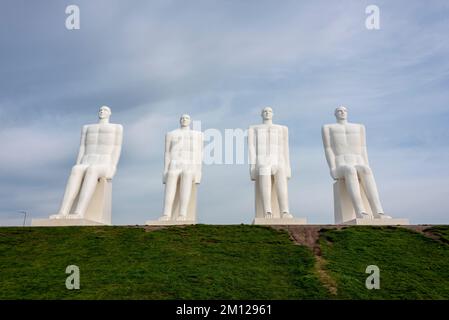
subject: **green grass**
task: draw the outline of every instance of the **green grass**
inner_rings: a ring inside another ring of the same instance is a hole
[[[407,229],[390,227],[355,227],[341,230],[329,230],[322,232],[321,243],[323,256],[327,263],[326,267],[337,283],[338,293],[338,298],[347,299],[449,299],[449,246]],[[380,269],[380,290],[367,290],[364,285],[367,275],[365,271],[368,265],[377,265]],[[442,235],[448,235],[449,227],[438,227]]]
[[[327,297],[327,293],[313,272],[314,258],[311,252],[306,248],[292,244],[287,233],[264,227],[250,226],[215,226],[197,225],[183,228],[173,227],[162,230],[147,232],[140,228],[118,227],[23,228],[0,228],[0,299],[306,299]],[[81,290],[68,291],[65,287],[67,265],[76,265],[80,267]]]
[[[352,227],[339,230],[323,230],[320,239],[322,258],[318,263],[310,249],[293,243],[287,233],[266,227],[245,225],[231,226],[198,225],[186,227],[171,227],[146,233],[143,228],[125,227],[10,228],[0,228],[0,299],[336,299],[449,299],[449,226],[432,227],[431,232],[438,236],[436,240],[403,228],[389,227]],[[68,265],[78,265],[81,273],[81,290],[66,290],[65,285],[66,276],[65,270]],[[365,281],[368,276],[365,272],[367,265],[376,265],[380,268],[381,290],[366,290]],[[325,288],[330,285],[337,287],[337,294],[333,295]]]

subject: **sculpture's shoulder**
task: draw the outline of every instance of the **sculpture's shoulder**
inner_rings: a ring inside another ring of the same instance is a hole
[[[266,129],[274,128],[282,130],[288,130],[288,127],[283,125],[275,124],[268,125],[264,124],[258,124],[256,125],[252,125],[248,128],[251,130],[256,130],[263,129],[268,130]]]
[[[180,134],[179,131],[180,131],[179,129],[175,129],[175,130],[170,131],[166,133],[166,137],[172,137]]]
[[[331,124],[325,124],[322,126],[322,130],[328,130],[337,128],[339,125],[340,124],[333,123]]]
[[[97,123],[91,123],[93,124],[89,124],[83,125],[83,130],[91,129],[92,128],[98,128],[99,126],[99,124]]]
[[[203,136],[203,132],[195,130],[189,130],[187,131],[179,129],[175,129],[166,133],[166,136],[169,138],[188,134],[189,135],[197,137],[201,137]]]
[[[201,131],[195,130],[191,130],[193,136],[200,139],[203,139],[204,135],[205,134]]]
[[[256,125],[251,125],[249,126],[249,130],[256,130],[262,127],[263,125],[258,124]]]
[[[123,125],[119,124],[117,124],[111,123],[110,125],[118,129],[123,129]]]
[[[272,125],[276,128],[280,129],[284,131],[287,131],[288,133],[288,127],[284,125],[273,124],[275,125]]]
[[[114,124],[112,123],[107,125],[111,126],[110,127],[114,129],[118,132],[123,132],[123,125],[119,124]]]
[[[352,132],[359,131],[365,131],[365,126],[363,124],[355,123],[347,123],[346,125],[348,129],[352,131]]]
[[[196,130],[190,130],[191,133],[195,135],[202,135],[203,133],[203,132]]]

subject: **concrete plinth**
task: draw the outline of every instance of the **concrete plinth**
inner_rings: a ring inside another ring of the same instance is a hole
[[[196,224],[196,221],[192,220],[181,221],[173,220],[164,221],[156,220],[150,220],[145,222],[146,225],[155,226],[162,226],[181,225],[192,225]]]
[[[381,225],[379,226],[386,225],[409,225],[409,220],[407,219],[355,219],[348,221],[343,223],[343,224],[352,225]]]
[[[302,225],[307,224],[307,219],[305,218],[273,218],[269,219],[265,218],[255,218],[253,222],[254,225]]]
[[[72,226],[97,226],[106,225],[91,220],[83,219],[32,219],[32,221],[31,226],[42,227],[51,227]]]

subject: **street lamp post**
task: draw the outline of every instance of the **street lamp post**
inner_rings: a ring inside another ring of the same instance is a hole
[[[24,214],[23,226],[25,226],[26,221],[27,211],[22,211],[24,210],[20,211],[17,212]]]

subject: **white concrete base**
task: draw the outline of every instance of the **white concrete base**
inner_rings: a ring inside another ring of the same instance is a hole
[[[192,220],[179,221],[175,220],[159,221],[161,220],[150,220],[145,222],[146,225],[155,226],[161,226],[180,225],[192,225],[196,224],[196,221]]]
[[[106,225],[91,220],[83,219],[32,219],[31,226],[42,227],[52,227],[73,226],[97,226]]]
[[[269,219],[265,218],[255,218],[253,222],[254,225],[303,225],[307,224],[307,219],[305,218],[273,218]]]
[[[101,178],[98,183],[89,205],[86,211],[85,216],[86,220],[96,221],[98,224],[102,224],[111,225],[112,189],[112,180]],[[79,199],[77,198],[72,208],[71,213],[74,210]]]
[[[356,220],[356,215],[348,192],[345,183],[344,179],[340,179],[333,184],[334,199],[334,210],[335,224],[344,224],[348,221]],[[366,210],[368,214],[372,216],[373,214],[371,207],[364,191],[361,187],[360,191],[362,198],[363,203]]]
[[[352,225],[409,225],[409,220],[407,219],[361,219],[357,218],[359,219],[354,219],[343,223],[341,224]]]
[[[86,219],[69,219],[65,218],[57,219],[32,219],[31,226],[78,226],[101,225],[111,225],[111,214],[112,192],[112,180],[103,178],[100,178],[94,193],[84,216]],[[79,199],[79,195],[77,195],[71,208],[70,213],[73,214]]]

